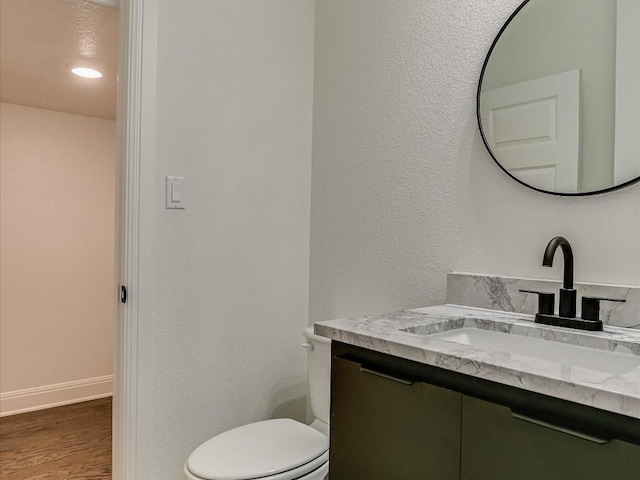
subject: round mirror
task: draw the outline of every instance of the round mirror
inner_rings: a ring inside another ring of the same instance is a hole
[[[477,98],[477,114],[482,137],[491,155],[503,170],[518,182],[536,190],[557,195],[587,195],[611,191],[640,181],[640,2],[636,0],[527,0],[519,6],[500,31],[489,50],[480,79]]]

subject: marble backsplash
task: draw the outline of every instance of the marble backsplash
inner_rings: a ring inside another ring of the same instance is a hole
[[[447,279],[447,303],[451,304],[534,315],[537,311],[537,295],[519,292],[522,289],[556,292],[556,311],[557,313],[558,292],[562,285],[562,281],[525,279],[476,274],[456,273],[449,273]],[[575,283],[574,287],[577,291],[578,298],[577,307],[579,317],[581,313],[581,296],[592,296],[619,299],[624,299],[625,303],[609,302],[601,302],[600,317],[604,324],[620,327],[640,329],[640,287],[631,287]]]

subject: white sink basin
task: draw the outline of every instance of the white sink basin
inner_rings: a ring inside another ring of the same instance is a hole
[[[553,362],[572,367],[584,368],[614,375],[620,375],[640,367],[640,356],[622,351],[610,351],[601,348],[594,348],[567,343],[567,338],[560,342],[547,339],[497,331],[469,326],[460,327],[441,332],[434,333],[415,331],[409,328],[404,331],[426,335],[430,338],[459,344],[468,345],[478,349],[495,352],[499,352]],[[581,334],[576,333],[576,344]]]

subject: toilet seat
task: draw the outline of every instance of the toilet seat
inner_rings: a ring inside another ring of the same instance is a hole
[[[306,425],[290,419],[274,419],[242,426],[223,433],[205,442],[192,452],[185,466],[185,478],[208,480],[291,480],[298,479],[322,467],[329,461],[329,439],[325,435]]]

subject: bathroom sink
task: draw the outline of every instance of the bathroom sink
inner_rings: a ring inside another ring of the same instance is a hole
[[[640,367],[640,355],[635,355],[633,350],[621,344],[611,344],[607,339],[588,336],[582,333],[564,333],[556,334],[552,331],[546,331],[535,326],[505,331],[498,331],[503,324],[486,321],[475,322],[468,320],[464,322],[454,321],[441,325],[436,331],[432,325],[411,327],[401,330],[405,332],[427,336],[431,339],[469,346],[485,351],[511,355],[558,363],[564,366],[584,368],[613,375],[620,375]]]

